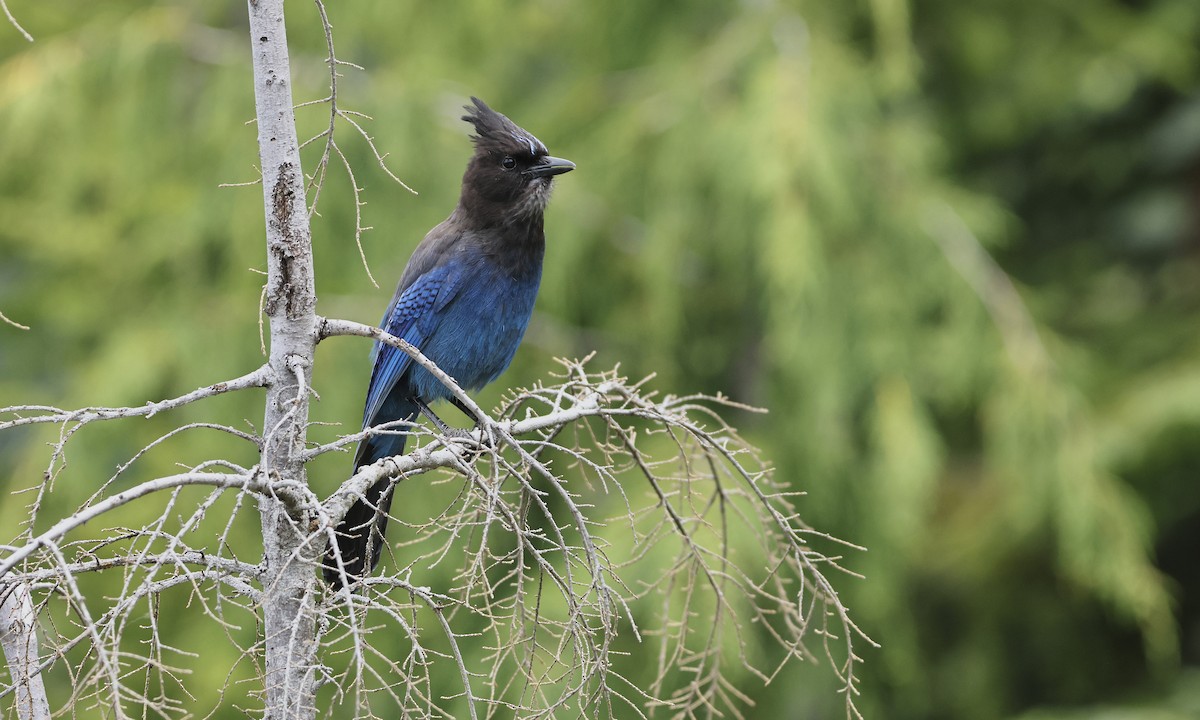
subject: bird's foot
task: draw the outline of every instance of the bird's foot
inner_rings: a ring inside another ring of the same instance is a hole
[[[487,431],[481,426],[477,425],[473,430],[467,430],[459,428],[449,427],[442,431],[442,441],[449,448],[451,443],[458,445],[463,459],[468,463],[473,463],[486,453],[492,450],[495,446],[495,441]]]
[[[485,434],[477,434],[478,426],[470,430],[449,426],[443,428],[439,428],[439,432],[448,439],[465,444],[489,445],[488,439]]]
[[[477,420],[475,428],[468,430],[451,426],[446,423],[431,410],[424,402],[417,399],[416,402],[420,410],[437,428],[443,438],[462,445],[468,447],[473,460],[485,450],[495,447],[495,440],[487,429]]]

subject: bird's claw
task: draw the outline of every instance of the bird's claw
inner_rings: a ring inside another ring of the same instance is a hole
[[[496,441],[492,434],[480,424],[471,430],[449,427],[442,430],[443,441],[446,441],[447,447],[451,443],[460,445],[469,459],[473,461],[485,452],[493,449],[496,445]]]

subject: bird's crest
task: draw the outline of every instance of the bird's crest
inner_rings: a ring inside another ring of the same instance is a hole
[[[493,110],[477,97],[471,97],[472,105],[464,106],[468,113],[461,118],[474,126],[477,134],[470,136],[477,148],[482,150],[515,154],[520,153],[527,153],[531,156],[545,155],[549,153],[543,143],[530,133],[515,124],[505,116]]]

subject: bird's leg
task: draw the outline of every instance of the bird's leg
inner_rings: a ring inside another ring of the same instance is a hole
[[[477,429],[481,424],[480,418],[476,416],[476,414],[460,400],[456,397],[450,396],[449,401],[475,423]]]
[[[485,425],[472,409],[456,397],[450,396],[449,401],[475,423],[475,430],[480,430],[480,442],[488,447],[494,447],[496,443],[496,438],[492,436],[490,427]]]
[[[469,435],[468,431],[450,426],[437,415],[432,410],[422,399],[414,397],[412,401],[417,405],[419,412],[423,415],[435,425],[441,434],[449,437],[458,438],[462,438]]]
[[[470,431],[450,426],[432,411],[428,404],[419,398],[413,397],[412,401],[417,405],[419,412],[434,424],[442,435],[455,439],[469,439],[490,447],[493,443],[486,433],[482,435],[482,439],[477,441],[473,432],[483,426],[473,411],[456,398],[450,398],[451,402],[475,422],[475,428]]]

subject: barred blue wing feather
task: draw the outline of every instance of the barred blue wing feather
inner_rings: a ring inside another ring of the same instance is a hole
[[[436,330],[439,319],[438,311],[452,299],[459,286],[454,266],[447,264],[433,269],[420,277],[405,289],[389,311],[389,316],[384,318],[381,327],[389,333],[410,343],[419,350]],[[376,424],[381,407],[411,364],[411,356],[397,348],[377,342],[374,353],[375,360],[364,409],[364,427]]]

